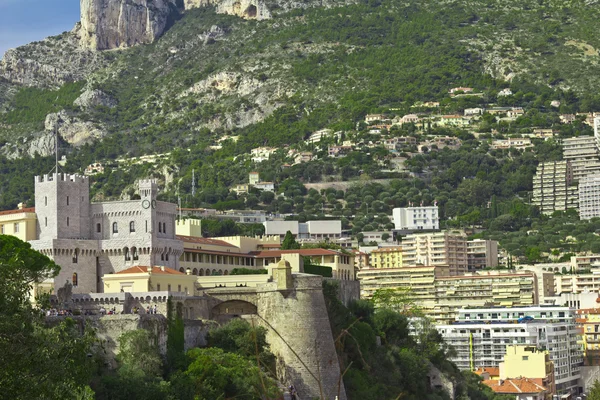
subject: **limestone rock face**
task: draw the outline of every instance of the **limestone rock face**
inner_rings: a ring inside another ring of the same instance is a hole
[[[117,104],[116,100],[102,91],[96,89],[94,90],[86,90],[74,101],[74,105],[81,107],[83,109],[87,109],[94,108],[99,106],[103,106],[111,108],[115,107]]]
[[[65,141],[74,146],[77,147],[101,138],[106,135],[106,131],[100,126],[98,126],[92,122],[84,121],[70,115],[64,110],[57,113],[47,115],[45,122],[45,130],[48,132],[53,132],[57,129],[59,134]]]
[[[188,9],[215,5],[217,13],[233,15],[246,19],[251,19],[262,20],[271,18],[271,14],[267,6],[263,1],[253,0],[185,0],[185,9]]]
[[[134,45],[151,43],[159,37],[180,14],[174,0],[81,0],[81,41],[82,47],[97,50],[102,50],[129,47]]]

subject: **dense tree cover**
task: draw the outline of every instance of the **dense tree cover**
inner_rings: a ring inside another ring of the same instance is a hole
[[[254,327],[244,320],[236,319],[223,326],[212,329],[208,337],[209,347],[192,349],[185,353],[180,348],[181,358],[177,360],[168,356],[166,361],[159,356],[156,340],[148,330],[137,330],[124,333],[119,339],[118,368],[114,371],[101,370],[93,385],[97,399],[178,399],[211,400],[221,398],[275,399],[282,395],[273,377],[274,357],[268,350],[264,328]]]
[[[337,285],[325,283],[324,288],[327,307],[342,369],[345,373],[343,378],[347,394],[350,400],[391,399],[399,398],[420,400],[427,399],[450,399],[443,391],[430,388],[428,374],[431,366],[437,368],[457,383],[457,399],[504,400],[482,384],[480,378],[469,372],[462,373],[447,359],[453,350],[445,345],[441,336],[431,325],[423,324],[416,337],[409,336],[409,323],[405,314],[399,313],[393,304],[389,308],[384,301],[376,309],[371,301],[361,300],[351,303],[347,309],[337,298]],[[381,345],[377,344],[376,336],[381,337]]]
[[[2,390],[2,397],[13,399],[53,398],[70,399],[90,399],[93,394],[87,385],[94,370],[93,358],[88,356],[94,348],[94,335],[87,331],[82,337],[78,326],[73,320],[67,319],[50,326],[46,324],[44,311],[39,308],[47,303],[42,299],[38,299],[38,306],[33,306],[29,297],[34,283],[56,276],[60,268],[47,257],[31,249],[30,245],[12,236],[0,235],[0,365],[0,386]]]

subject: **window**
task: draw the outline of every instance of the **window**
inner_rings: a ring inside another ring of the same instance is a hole
[[[69,223],[70,221],[68,216],[66,219],[66,225],[69,226]]]
[[[78,249],[75,249],[74,252],[72,260],[72,263],[76,264],[77,262],[78,264]]]
[[[0,233],[3,234],[5,233],[5,230],[4,225],[0,225]]]
[[[181,292],[181,285],[178,285],[178,292]]]
[[[160,284],[157,284],[157,291],[160,291],[161,289],[161,288]]]
[[[66,205],[69,205],[69,196],[67,196],[66,199]]]
[[[522,360],[525,361],[527,361],[528,360],[528,356],[522,356]]]
[[[45,227],[47,227],[47,217],[45,217]]]
[[[98,223],[96,225],[96,230],[99,234],[101,231],[101,225],[102,224]]]
[[[138,248],[134,247],[132,249],[132,256],[133,260],[138,260],[139,258],[138,254],[137,249]]]
[[[118,233],[118,226],[117,222],[114,222],[112,226],[112,232],[114,233]]]
[[[146,219],[145,224],[145,230],[147,234],[148,231],[148,222]]]
[[[163,233],[166,233],[166,222],[163,222]]]
[[[125,261],[130,261],[131,259],[130,253],[128,248],[124,248],[124,257]]]
[[[169,261],[169,255],[168,252],[165,256],[165,261]]]
[[[129,225],[129,228],[130,232],[135,232],[135,222],[133,221],[131,221]]]
[[[72,285],[75,287],[79,286],[78,285],[78,275],[75,271],[75,273],[73,273],[72,278]]]
[[[164,254],[161,254],[161,261],[164,261]]]
[[[159,221],[158,226],[159,233],[162,233],[162,225]]]
[[[19,233],[19,228],[20,224],[19,223],[15,223],[14,226],[14,233]]]
[[[168,288],[169,293],[171,290],[171,286],[169,283]]]
[[[45,206],[47,206],[48,205],[47,196],[45,198]]]

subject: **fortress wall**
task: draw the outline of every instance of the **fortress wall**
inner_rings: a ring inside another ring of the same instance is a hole
[[[338,395],[338,384],[341,374],[322,289],[322,280],[321,276],[293,275],[293,289],[282,291],[273,290],[274,283],[266,285],[263,292],[259,289],[257,302],[258,316],[255,320],[267,329],[267,339],[272,352],[277,356],[277,375],[286,385],[293,384],[297,389],[301,398],[334,398],[339,395],[339,400],[345,400],[346,396],[343,381],[340,386]]]
[[[360,299],[360,281],[356,280],[355,281],[347,280],[341,280],[326,278],[325,280],[329,283],[338,286],[338,298],[346,307],[353,301]]]

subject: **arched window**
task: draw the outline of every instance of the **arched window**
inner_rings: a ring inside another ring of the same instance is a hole
[[[204,276],[204,269],[199,269],[198,275],[200,276]]]
[[[78,254],[79,250],[77,249],[75,249],[73,254],[72,263],[78,263]]]
[[[133,221],[131,221],[129,225],[129,228],[130,232],[135,232],[135,222]]]
[[[167,252],[165,256],[165,261],[169,261],[169,255]]]
[[[114,233],[118,233],[118,226],[117,222],[113,222],[112,228],[112,232]]]
[[[132,259],[135,261],[139,259],[138,252],[136,247],[133,247],[131,250],[132,255]]]
[[[78,275],[75,271],[72,276],[72,285],[75,287],[79,286],[78,285]]]
[[[164,261],[164,253],[161,253],[161,261]]]
[[[130,251],[129,253],[129,248],[125,247],[123,250],[124,254],[124,257],[125,261],[129,261],[131,260]]]

